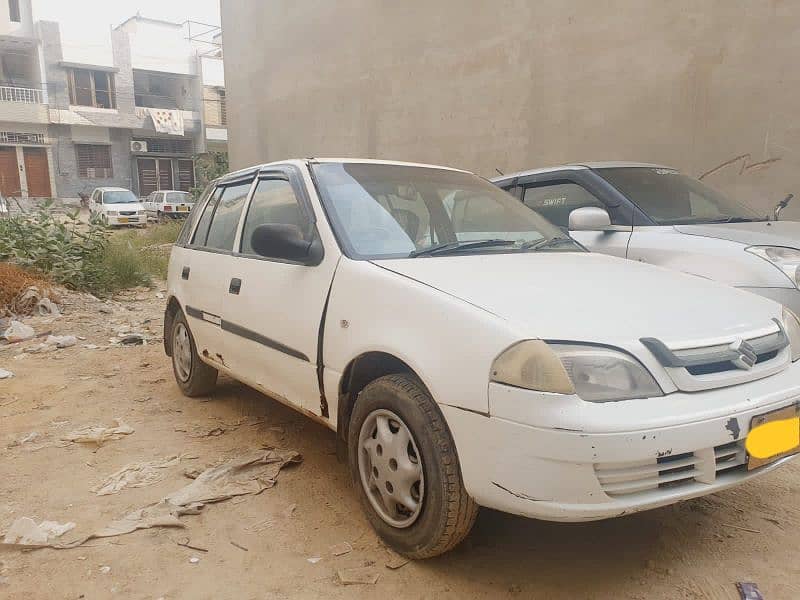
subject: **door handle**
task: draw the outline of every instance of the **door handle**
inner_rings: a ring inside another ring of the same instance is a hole
[[[183,280],[188,280],[190,272],[190,267],[186,266],[184,266],[182,270],[181,276]]]
[[[241,289],[242,281],[238,278],[232,278],[230,282],[229,289],[229,293],[233,294],[238,295]]]

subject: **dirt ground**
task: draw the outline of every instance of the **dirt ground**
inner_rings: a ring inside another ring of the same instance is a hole
[[[301,465],[282,470],[275,488],[205,507],[199,515],[183,517],[187,529],[148,529],[66,550],[9,551],[0,553],[0,599],[251,599],[372,597],[431,598],[524,598],[737,599],[736,581],[756,581],[767,600],[800,598],[800,461],[734,490],[674,506],[604,522],[577,524],[540,523],[483,509],[471,537],[455,551],[438,559],[410,563],[394,571],[385,566],[389,556],[361,514],[344,465],[337,462],[333,433],[235,381],[221,380],[216,394],[206,399],[187,399],[180,394],[160,342],[163,302],[157,289],[136,291],[110,304],[70,295],[62,317],[26,319],[38,330],[86,337],[74,347],[37,354],[23,352],[42,340],[0,347],[0,367],[14,372],[15,378],[0,381],[0,533],[20,516],[78,524],[62,538],[68,542],[188,484],[183,470],[207,467],[266,445],[297,450],[305,457]],[[180,454],[197,456],[169,468],[166,480],[148,487],[124,489],[116,495],[96,496],[91,489],[125,464]],[[58,441],[65,433],[88,424],[109,424],[113,418],[123,418],[136,432],[97,448]],[[337,569],[364,566],[380,576],[375,585],[344,586],[337,580]],[[109,346],[109,339],[128,329],[146,334],[146,346]],[[337,558],[330,547],[348,541],[354,550]],[[187,539],[207,553],[178,545]]]

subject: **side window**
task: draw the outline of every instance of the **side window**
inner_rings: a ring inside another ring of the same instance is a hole
[[[214,191],[209,200],[205,206],[201,215],[191,243],[197,246],[204,246],[206,241],[211,220],[213,214],[220,196],[225,188],[217,187]]]
[[[279,224],[296,226],[304,237],[308,231],[309,220],[300,206],[290,183],[282,179],[263,179],[258,182],[245,219],[241,243],[241,250],[243,254],[255,255],[251,243],[253,231],[259,226],[265,224]]]
[[[604,204],[582,186],[574,183],[561,182],[557,183],[525,188],[524,192],[523,201],[525,205],[534,210],[554,224],[563,228],[567,228],[569,223],[569,214],[577,208],[590,207],[606,208]]]
[[[205,246],[209,248],[232,251],[233,245],[245,200],[250,189],[253,180],[224,187],[223,192],[217,203],[216,209],[213,215]]]

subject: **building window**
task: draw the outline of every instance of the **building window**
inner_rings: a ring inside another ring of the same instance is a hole
[[[226,97],[226,93],[224,89],[218,89],[219,101],[220,124],[226,127],[227,123]]]
[[[78,170],[78,176],[81,178],[109,178],[113,177],[110,146],[104,145],[76,144],[76,150]]]
[[[226,97],[225,89],[220,87],[206,86],[203,91],[204,113],[206,124],[213,127],[226,126],[227,122]]]
[[[82,69],[71,69],[68,75],[70,103],[74,105],[85,106],[90,106],[109,109],[116,108],[116,101],[113,74],[105,71]]]
[[[8,0],[10,21],[15,22],[21,22],[20,8],[19,4],[19,0]]]

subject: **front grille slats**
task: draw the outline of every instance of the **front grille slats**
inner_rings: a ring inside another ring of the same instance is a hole
[[[678,487],[700,481],[707,481],[700,476],[710,477],[724,473],[728,476],[733,469],[745,470],[746,454],[743,440],[717,446],[712,449],[707,449],[654,459],[650,462],[616,463],[599,463],[595,465],[595,472],[603,492],[613,497],[630,495],[668,487]],[[713,463],[708,465],[712,455]],[[703,455],[709,459],[704,462]]]

